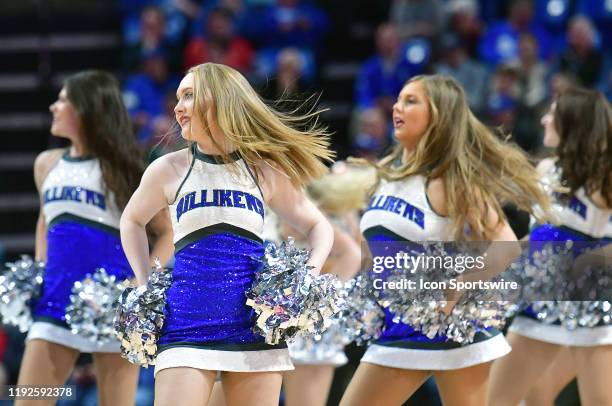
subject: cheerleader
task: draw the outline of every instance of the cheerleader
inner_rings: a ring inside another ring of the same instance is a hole
[[[612,192],[612,109],[602,93],[590,90],[576,88],[563,93],[542,120],[545,132],[544,145],[556,148],[557,158],[543,160],[537,167],[542,176],[548,179],[560,178],[560,183],[569,189],[566,195],[559,200],[556,218],[559,225],[546,224],[535,227],[530,234],[530,242],[564,242],[569,241],[586,243],[595,248],[589,255],[580,255],[573,264],[571,272],[577,277],[585,262],[599,259],[602,267],[612,256]],[[557,357],[556,363],[568,364],[561,358],[571,356],[577,375],[581,402],[586,405],[612,405],[612,390],[609,383],[612,360],[612,325],[600,325],[592,328],[580,327],[570,330],[558,324],[547,324],[538,321],[533,312],[529,310],[516,317],[509,329],[508,339],[514,350],[511,355],[495,363],[492,372],[492,385],[490,395],[490,404],[501,405],[514,405],[524,398]],[[569,346],[569,355],[562,355],[563,346]],[[548,400],[553,403],[557,393]]]
[[[517,241],[502,212],[501,202],[513,202],[517,207],[530,211],[533,203],[538,202],[546,206],[546,198],[538,188],[535,172],[521,152],[497,139],[470,111],[463,90],[453,79],[442,76],[416,76],[406,83],[393,107],[394,134],[399,143],[395,150],[378,165],[381,180],[361,220],[361,230],[374,254],[377,242],[461,241],[468,240],[501,241]],[[341,405],[398,405],[403,403],[433,374],[445,405],[485,405],[490,361],[508,354],[510,348],[501,333],[489,329],[488,334],[478,333],[472,343],[462,344],[440,335],[431,339],[408,324],[392,322],[394,315],[386,310],[385,328],[380,338],[368,348],[342,400]],[[482,275],[486,280],[504,270],[521,251],[516,243],[490,246]],[[450,300],[443,311],[450,312],[454,303]],[[383,199],[389,204],[379,204]]]
[[[135,188],[144,166],[134,140],[129,119],[118,84],[110,74],[97,71],[85,71],[69,77],[61,90],[57,101],[49,107],[53,117],[51,134],[70,140],[70,148],[44,151],[38,156],[34,165],[35,182],[40,195],[41,208],[36,230],[35,259],[46,262],[42,293],[32,310],[34,322],[29,331],[18,380],[18,385],[62,385],[67,380],[81,352],[92,353],[98,387],[98,402],[103,405],[133,405],[139,369],[119,356],[119,342],[115,340],[101,346],[84,337],[72,333],[66,323],[65,310],[70,301],[72,285],[101,267],[119,280],[134,277],[120,244],[119,225],[121,211]],[[165,261],[171,253],[171,229],[167,213],[163,212],[156,216],[154,226],[158,238],[152,253]],[[16,401],[17,405],[30,404],[26,401]]]
[[[304,195],[302,186],[327,171],[320,159],[330,160],[333,154],[328,150],[327,132],[317,125],[304,126],[305,122],[318,115],[315,111],[302,116],[290,116],[277,112],[266,106],[243,76],[233,69],[222,65],[207,63],[190,69],[178,87],[175,113],[183,137],[192,143],[190,147],[161,157],[146,170],[140,185],[128,203],[121,220],[122,243],[140,284],[146,283],[148,250],[143,229],[156,212],[169,206],[174,233],[175,261],[172,286],[167,291],[166,317],[159,341],[155,370],[155,396],[157,405],[207,405],[216,375],[220,370],[225,400],[228,405],[278,405],[283,370],[293,370],[286,344],[268,345],[261,336],[253,332],[254,320],[252,309],[246,305],[245,291],[250,287],[263,252],[262,233],[266,205],[308,237],[312,250],[309,262],[315,274],[319,272],[332,246],[333,230],[323,215]]]

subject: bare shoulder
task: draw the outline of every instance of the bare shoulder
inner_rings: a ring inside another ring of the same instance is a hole
[[[159,157],[148,166],[145,172],[146,176],[152,176],[156,177],[160,180],[170,181],[175,178],[184,175],[189,169],[191,162],[191,160],[187,149],[182,149]]]
[[[536,169],[539,175],[541,176],[545,174],[555,165],[557,160],[555,159],[557,158],[545,158],[540,161],[537,166]]]
[[[426,192],[429,203],[431,207],[435,213],[441,216],[448,216],[448,211],[446,193],[444,182],[443,178],[437,178],[435,179],[430,179],[427,185]]]
[[[268,201],[274,195],[276,190],[283,189],[288,180],[290,184],[289,176],[275,162],[262,159],[256,162],[256,169],[260,176],[259,182],[263,192],[265,200]]]
[[[61,157],[65,150],[61,148],[57,148],[55,149],[45,150],[38,155],[35,160],[34,165],[34,176],[36,185],[40,189],[44,180],[49,172]]]
[[[154,161],[146,168],[141,183],[142,190],[162,190],[167,202],[172,202],[178,189],[180,184],[187,174],[189,170],[193,156],[189,154],[187,148],[161,156]]]

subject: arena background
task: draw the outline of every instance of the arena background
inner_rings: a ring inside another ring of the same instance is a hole
[[[390,108],[403,81],[416,74],[437,72],[454,75],[466,88],[473,110],[486,122],[501,129],[536,159],[548,153],[540,147],[541,131],[538,121],[556,93],[573,83],[602,90],[610,99],[612,92],[612,52],[608,44],[612,38],[612,0],[517,0],[513,1],[463,0],[38,0],[10,1],[0,1],[0,260],[11,260],[23,253],[33,254],[34,232],[39,205],[32,174],[33,159],[44,149],[66,145],[49,134],[51,118],[48,107],[55,100],[66,75],[85,69],[111,70],[122,83],[139,142],[152,159],[180,145],[172,113],[176,83],[188,65],[209,61],[231,64],[242,71],[270,102],[282,96],[293,101],[278,106],[287,109],[312,94],[320,95],[319,107],[329,109],[321,116],[334,132],[333,146],[341,160],[349,155],[376,158],[392,143]],[[24,338],[10,329],[0,331],[0,356],[3,382],[15,383]],[[336,404],[354,365],[349,365],[338,372],[328,404]],[[92,370],[85,357],[72,380],[85,388],[92,385]],[[418,392],[409,404],[438,404],[431,384]],[[141,376],[140,404],[149,404],[152,385],[151,370]],[[567,388],[558,404],[575,404],[575,388]],[[80,404],[87,405],[96,397],[84,389]],[[525,230],[524,218],[518,215],[514,230]]]

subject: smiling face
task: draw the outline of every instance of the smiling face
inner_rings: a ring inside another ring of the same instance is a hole
[[[556,103],[553,103],[550,108],[548,112],[541,118],[541,123],[544,128],[544,137],[543,142],[544,146],[551,148],[555,148],[559,145],[560,139],[554,124],[554,114],[556,107]]]
[[[419,81],[409,83],[403,87],[393,108],[393,118],[394,136],[402,146],[407,149],[412,149],[420,140],[426,132],[430,124],[431,116],[430,107],[424,87]]]
[[[57,100],[48,108],[53,115],[53,119],[50,131],[54,136],[66,138],[74,141],[79,135],[80,122],[78,112],[68,98],[65,86],[60,92]]]
[[[195,86],[193,73],[188,73],[182,80],[177,90],[177,103],[174,109],[175,117],[177,122],[181,128],[181,134],[183,138],[190,140],[195,140],[197,136],[204,133],[204,126],[198,114],[196,114],[194,96],[194,88]]]

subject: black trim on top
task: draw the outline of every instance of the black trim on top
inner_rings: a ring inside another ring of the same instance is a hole
[[[374,344],[382,346],[400,348],[422,350],[444,350],[460,348],[473,344],[486,341],[500,334],[500,331],[496,329],[491,329],[488,333],[480,332],[476,333],[474,337],[474,341],[467,345],[461,344],[450,340],[443,342],[425,342],[402,340],[383,342],[375,341]]]
[[[430,179],[426,178],[424,189],[424,193],[426,201],[427,204],[429,208],[434,214],[440,218],[444,219],[448,219],[449,217],[448,215],[446,216],[439,214],[433,207],[430,200],[427,192]]]
[[[244,163],[248,173],[251,177],[253,181],[257,187],[260,192],[262,198],[262,202],[265,202],[265,197],[261,188],[257,180],[249,166],[247,162],[245,160]]]
[[[179,186],[176,192],[174,199],[172,203],[173,204],[175,203],[182,188],[193,168],[196,159],[195,154],[194,154],[188,171]]]
[[[44,322],[52,324],[65,329],[70,330],[70,328],[66,322],[64,321],[58,320],[52,317],[48,316],[34,316],[33,319],[34,322]]]
[[[380,235],[380,234],[391,237],[394,241],[401,242],[414,242],[405,238],[382,226],[375,226],[367,229],[362,233],[366,239],[375,235]]]
[[[222,233],[228,233],[233,234],[253,240],[253,241],[263,245],[263,240],[255,234],[242,228],[226,223],[218,223],[195,231],[185,236],[175,243],[175,254],[187,246],[207,236]]]
[[[287,344],[283,342],[275,345],[271,345],[264,342],[254,343],[226,343],[220,342],[202,343],[178,342],[158,346],[158,354],[163,351],[171,348],[180,347],[186,347],[200,349],[224,351],[257,351],[266,350],[283,349],[287,348]]]
[[[193,147],[193,153],[196,158],[202,161],[213,164],[224,164],[228,163],[228,162],[224,160],[223,156],[219,155],[215,155],[207,154],[199,150],[196,143],[194,143],[192,149]],[[229,163],[236,161],[241,158],[240,154],[236,151],[229,153]]]
[[[88,155],[77,157],[73,157],[69,155],[70,152],[68,147],[63,154],[62,159],[69,162],[80,162],[92,160],[96,158],[96,157],[92,155]]]
[[[47,228],[51,228],[53,226],[65,221],[72,221],[80,223],[112,234],[118,236],[120,235],[120,230],[114,227],[84,218],[68,213],[63,213],[56,217],[48,224]]]

